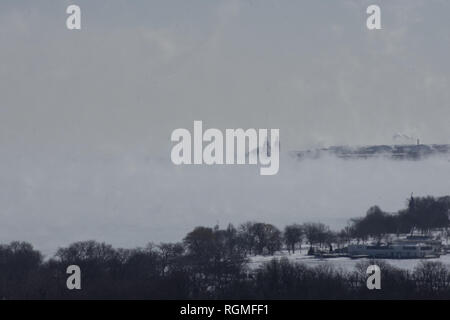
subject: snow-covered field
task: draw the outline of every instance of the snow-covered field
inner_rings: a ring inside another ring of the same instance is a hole
[[[297,251],[295,254],[290,254],[286,251],[279,252],[272,256],[254,256],[250,257],[249,266],[251,268],[257,268],[263,263],[271,260],[274,258],[278,259],[284,257],[288,258],[290,261],[302,263],[312,267],[323,264],[330,264],[337,268],[347,271],[352,271],[359,262],[366,261],[368,259],[352,259],[345,257],[324,259],[316,258],[315,257],[306,255],[307,251],[303,249],[301,253]],[[382,260],[398,268],[409,270],[413,270],[419,262],[423,260],[419,259],[384,259]],[[440,261],[450,266],[450,255],[449,254],[433,259],[426,259],[426,261]]]

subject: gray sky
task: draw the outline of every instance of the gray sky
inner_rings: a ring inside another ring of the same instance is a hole
[[[215,187],[211,181],[223,185],[223,200],[210,203],[197,198],[186,179],[198,179],[191,169],[174,169],[169,162],[171,131],[179,127],[192,128],[193,120],[203,120],[205,126],[219,128],[280,128],[282,150],[341,144],[392,144],[392,135],[399,133],[421,138],[423,143],[447,143],[450,135],[449,117],[450,35],[450,2],[443,0],[417,0],[375,1],[382,9],[382,30],[370,31],[365,28],[366,7],[375,2],[358,0],[326,1],[113,1],[75,1],[82,9],[82,31],[68,31],[65,26],[67,1],[16,1],[2,0],[0,4],[0,212],[0,241],[26,238],[47,248],[85,237],[116,239],[118,244],[133,245],[144,240],[176,240],[203,216],[226,223],[238,217],[227,213],[248,210],[250,219],[280,217],[280,222],[293,220],[294,210],[317,210],[323,202],[318,196],[307,205],[294,194],[287,200],[281,193],[271,204],[252,206],[260,194],[247,193],[248,199],[227,198],[237,187],[245,195],[245,185],[225,182],[219,173],[203,170],[205,191]],[[271,178],[273,189],[299,187],[286,174]],[[412,190],[405,178],[405,188],[398,187],[399,199],[386,201],[395,210]],[[357,180],[365,174],[347,168],[337,181]],[[439,193],[424,176],[419,190]],[[196,211],[195,222],[180,216],[186,208]],[[247,186],[253,192],[262,181],[256,176]],[[348,217],[348,213],[336,212],[327,216]],[[236,204],[226,209],[222,207],[228,201]],[[282,200],[287,204],[285,210],[278,207]],[[381,170],[379,175],[389,177],[388,171]],[[369,200],[359,204],[365,210]],[[350,193],[362,186],[355,185]],[[292,212],[286,215],[275,211]],[[215,209],[216,216],[208,214]]]
[[[377,2],[382,8],[382,31],[368,31],[365,26],[367,1],[136,1],[77,1],[82,10],[82,30],[78,32],[65,30],[67,1],[4,1],[0,3],[0,40],[1,145],[14,146],[34,144],[104,147],[156,146],[167,148],[167,138],[176,127],[191,127],[194,119],[202,120],[211,127],[225,128],[244,127],[273,127],[282,129],[283,145],[292,150],[311,145],[390,143],[395,132],[420,136],[425,143],[446,142],[450,134],[449,115],[450,22],[446,14],[450,9],[449,1],[398,0]]]

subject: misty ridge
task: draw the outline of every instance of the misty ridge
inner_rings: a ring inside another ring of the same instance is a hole
[[[309,245],[308,255],[329,248],[329,252],[342,252],[341,248],[355,241],[380,240],[392,233],[422,233],[439,232],[441,237],[450,238],[450,196],[440,198],[428,197],[410,199],[407,207],[393,214],[386,213],[376,206],[369,209],[364,217],[352,219],[347,227],[339,231],[333,231],[321,222],[286,225],[283,231],[271,224],[258,222],[247,222],[236,227],[230,224],[224,229],[199,226],[188,232],[181,242],[153,244],[149,243],[145,248],[117,249],[110,245],[94,241],[80,241],[59,249],[53,257],[47,259],[28,242],[14,242],[0,246],[0,298],[7,299],[205,299],[416,299],[450,299],[450,267],[439,261],[421,261],[412,271],[400,269],[382,260],[370,260],[358,262],[353,270],[347,271],[325,263],[314,268],[285,258],[269,260],[255,269],[248,268],[249,257],[256,255],[272,255],[285,248],[291,253],[302,249],[302,243]],[[366,287],[366,268],[373,263],[382,269],[383,290],[369,291]],[[66,290],[66,267],[77,265],[82,273],[82,290]]]
[[[86,239],[105,241],[121,247],[135,247],[147,242],[175,241],[197,225],[222,225],[232,221],[238,224],[247,221],[269,221],[280,227],[296,221],[303,222],[319,219],[335,229],[344,227],[350,218],[359,216],[375,203],[388,212],[393,212],[404,205],[412,192],[418,196],[428,195],[443,196],[447,194],[450,177],[449,163],[446,157],[432,156],[419,161],[394,161],[381,157],[359,160],[346,160],[330,155],[299,161],[281,148],[279,174],[264,178],[257,174],[257,168],[249,166],[193,166],[177,167],[170,163],[170,149],[165,153],[140,149],[121,152],[112,149],[90,150],[89,154],[73,149],[45,150],[33,149],[33,157],[28,156],[30,150],[6,152],[0,163],[0,173],[2,177],[0,207],[3,222],[0,227],[0,242],[7,242],[17,239],[31,242],[48,254],[56,252],[55,244],[65,244]]]

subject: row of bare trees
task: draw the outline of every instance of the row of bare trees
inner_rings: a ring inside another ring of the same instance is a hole
[[[93,241],[78,242],[59,250],[55,256],[46,261],[30,244],[17,242],[0,246],[0,299],[7,299],[210,299],[408,299],[429,298],[450,299],[450,269],[440,262],[422,262],[412,271],[398,269],[382,261],[367,261],[359,263],[354,270],[345,271],[325,264],[314,267],[289,261],[285,258],[272,260],[255,269],[248,269],[244,255],[231,239],[229,229],[223,230],[200,227],[188,234],[182,243],[152,245],[139,249],[116,249],[106,244]],[[82,271],[82,290],[68,290],[66,286],[66,267],[72,264],[78,264]],[[381,268],[382,290],[366,290],[367,268],[368,264],[377,264]]]
[[[365,217],[352,219],[348,227],[344,231],[351,238],[364,241],[370,238],[374,238],[380,241],[387,235],[392,234],[400,234],[411,233],[417,231],[426,234],[433,230],[441,229],[446,231],[450,225],[450,196],[437,198],[428,196],[426,197],[411,197],[407,203],[407,208],[401,210],[395,213],[388,213],[383,211],[377,206],[371,207],[367,212]]]
[[[47,259],[29,243],[15,242],[0,246],[0,299],[29,298],[156,298],[160,299],[191,298],[236,298],[243,297],[260,298],[301,297],[300,288],[306,288],[317,297],[327,298],[331,294],[352,296],[360,286],[353,276],[319,268],[313,269],[300,265],[277,261],[267,264],[256,270],[248,269],[247,261],[250,255],[272,255],[284,247],[293,253],[304,244],[308,244],[310,251],[314,248],[333,250],[333,246],[339,247],[354,239],[365,240],[371,237],[380,239],[387,234],[409,232],[417,230],[425,233],[436,228],[447,228],[449,224],[450,197],[436,198],[410,198],[407,208],[394,214],[385,213],[377,207],[372,207],[363,218],[352,220],[351,224],[339,232],[332,231],[326,225],[318,223],[290,224],[280,231],[275,225],[259,222],[248,222],[236,227],[230,224],[226,229],[203,227],[197,227],[186,235],[182,242],[174,243],[149,244],[146,248],[117,249],[107,244],[90,241],[77,242],[58,250],[53,257]],[[393,272],[394,278],[406,292],[417,295],[421,292],[442,296],[448,295],[448,271],[444,265],[427,263],[412,274]],[[66,267],[73,264],[80,266],[83,276],[83,290],[68,291],[66,287]],[[285,284],[287,288],[270,288],[268,278]],[[332,282],[336,286],[330,291],[316,289]],[[298,289],[287,290],[298,281]],[[348,285],[353,289],[349,291],[342,289]]]

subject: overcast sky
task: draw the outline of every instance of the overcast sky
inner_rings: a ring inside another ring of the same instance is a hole
[[[127,146],[167,147],[167,138],[176,127],[191,127],[194,119],[204,120],[206,126],[222,128],[272,127],[282,129],[283,145],[292,150],[311,145],[391,143],[394,133],[414,135],[429,143],[446,142],[450,134],[449,118],[450,24],[450,1],[411,0],[377,1],[382,10],[382,31],[368,31],[365,25],[367,1],[132,1],[80,1],[75,2],[82,8],[82,31],[70,31],[65,28],[66,8],[71,1],[0,1],[0,79],[1,111],[0,118],[0,144],[18,146],[32,144],[110,146],[120,148]]]
[[[123,239],[133,238],[123,230],[155,221],[154,212],[181,212],[188,203],[178,202],[179,209],[164,208],[170,201],[170,195],[181,193],[182,178],[174,176],[169,161],[171,132],[178,127],[192,128],[193,120],[203,120],[206,127],[224,128],[280,128],[280,138],[283,151],[340,144],[393,144],[393,134],[399,133],[421,139],[422,143],[448,143],[450,135],[450,62],[450,2],[445,0],[333,1],[276,1],[272,0],[184,1],[33,1],[1,0],[0,5],[0,211],[3,241],[29,236],[29,240],[56,243],[117,232],[93,227],[99,233],[75,234],[84,228],[80,220],[91,217],[93,226],[102,226],[103,217],[116,210],[115,215],[139,215],[120,220]],[[82,9],[82,31],[66,30],[66,7],[74,2]],[[370,31],[366,28],[366,7],[374,3],[381,6],[382,30]],[[68,221],[78,225],[67,238],[48,238],[53,231],[61,234]],[[179,234],[162,231],[159,225],[153,227],[161,232],[155,238],[179,239]],[[283,175],[275,186],[295,187],[295,183]],[[298,196],[293,194],[289,210],[299,209]],[[398,206],[411,191],[409,187],[400,191]],[[197,211],[208,211],[212,206],[202,207],[200,197],[195,205]],[[169,167],[165,172],[150,164],[159,161]],[[279,199],[275,199],[265,218],[273,214]],[[180,221],[174,217],[170,229],[176,228]],[[240,203],[249,211],[253,210],[244,199]],[[166,199],[158,205],[148,199]],[[427,190],[428,182],[424,180],[423,192],[440,190]],[[238,184],[223,190],[225,196]],[[235,213],[241,206],[228,208]],[[131,240],[120,243],[134,244]]]

